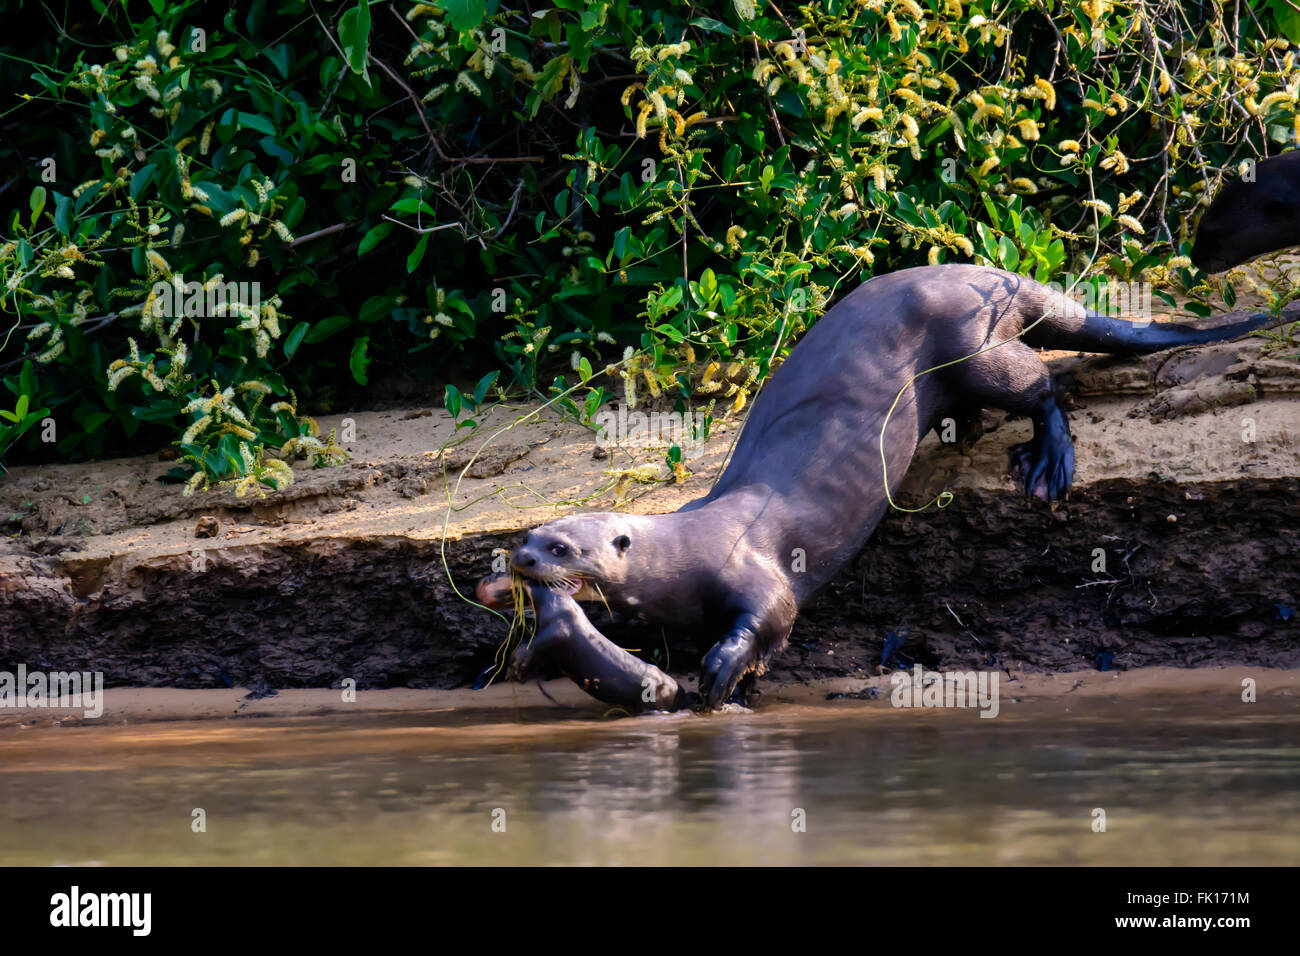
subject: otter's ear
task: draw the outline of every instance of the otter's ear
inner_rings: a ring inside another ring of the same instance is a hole
[[[630,537],[626,535],[621,535],[613,540],[613,546],[620,555],[624,554],[630,547],[631,543]]]

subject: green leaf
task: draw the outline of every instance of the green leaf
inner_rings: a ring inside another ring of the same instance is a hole
[[[348,315],[334,315],[315,323],[305,336],[304,341],[311,344],[324,340],[351,324],[352,320]]]
[[[29,198],[29,204],[31,211],[31,224],[35,224],[46,204],[47,192],[44,186],[37,186],[32,191]]]
[[[407,256],[406,266],[408,274],[414,272],[419,265],[423,258],[428,244],[429,234],[425,232],[420,238],[412,252]]]
[[[359,384],[364,385],[368,384],[366,372],[370,360],[367,354],[367,349],[369,338],[365,335],[355,340],[349,360],[349,366],[353,377]]]
[[[363,323],[373,323],[390,315],[397,303],[393,296],[377,295],[368,298],[361,308],[358,318]]]
[[[444,15],[452,27],[462,33],[481,24],[486,14],[486,0],[448,0],[442,4]]]
[[[1288,0],[1269,0],[1269,5],[1278,28],[1287,39],[1293,43],[1300,43],[1300,8]]]
[[[718,20],[709,17],[701,16],[695,18],[690,21],[691,24],[707,31],[719,33],[728,36],[734,36],[734,31],[729,26]]]
[[[54,217],[55,225],[61,235],[71,236],[73,226],[71,217],[72,205],[70,197],[55,193],[56,199],[56,209]]]
[[[462,408],[462,396],[458,388],[452,384],[448,384],[445,388],[444,397],[444,405],[453,418],[458,418]]]
[[[1014,271],[1019,263],[1019,253],[1010,237],[1004,235],[998,239],[998,259],[1005,270]]]
[[[339,22],[339,35],[351,71],[360,76],[369,85],[369,79],[367,65],[368,41],[371,27],[371,20],[367,0],[358,0],[357,5],[344,13]]]
[[[147,164],[136,171],[132,177],[129,189],[130,194],[133,199],[138,199],[141,192],[149,185],[156,171],[156,164]]]
[[[363,238],[358,249],[358,257],[365,255],[381,241],[392,231],[394,224],[385,220],[370,229]]]
[[[481,405],[489,389],[499,376],[499,371],[493,371],[482,377],[477,384],[474,391],[474,403],[476,408]]]
[[[238,123],[240,128],[250,129],[265,135],[274,135],[275,129],[272,123],[264,117],[257,114],[242,112],[238,112]]]
[[[88,434],[95,432],[98,428],[113,417],[111,414],[104,412],[95,412],[86,416],[82,424],[85,432]]]
[[[310,328],[310,323],[305,321],[297,323],[286,338],[284,345],[285,356],[291,358],[295,353],[307,332]]]

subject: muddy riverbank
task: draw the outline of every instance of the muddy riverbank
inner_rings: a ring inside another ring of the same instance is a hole
[[[589,431],[549,416],[490,437],[520,412],[500,408],[471,434],[457,433],[443,413],[419,409],[325,417],[322,429],[354,427],[350,464],[316,471],[299,463],[295,485],[258,501],[219,488],[187,498],[159,479],[173,464],[149,456],[72,466],[15,468],[0,489],[0,669],[101,670],[110,686],[201,688],[328,688],[354,679],[360,689],[462,687],[487,664],[506,633],[505,622],[461,598],[491,566],[493,550],[512,546],[522,530],[567,512],[559,500],[648,513],[670,511],[705,492],[721,467],[738,423],[722,424],[687,463],[692,475],[683,482],[648,485],[618,480],[617,471],[663,460],[663,448],[612,449],[602,458]],[[956,495],[950,507],[888,515],[861,556],[802,616],[771,680],[775,685],[876,675],[887,642],[898,649],[889,663],[943,668],[1000,667],[1016,674],[1207,666],[1300,667],[1300,366],[1294,353],[1251,340],[1136,359],[1059,357],[1053,363],[1070,385],[1079,470],[1069,501],[1052,509],[1024,501],[1005,474],[1007,446],[1029,437],[1028,421],[986,412],[983,438],[969,449],[927,437],[899,501],[917,507],[947,487]],[[693,670],[702,651],[692,636],[612,619],[598,608],[592,620],[612,637],[678,674]]]

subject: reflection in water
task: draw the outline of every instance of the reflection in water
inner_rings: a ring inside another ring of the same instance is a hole
[[[607,721],[542,709],[521,714],[439,713],[34,729],[0,731],[0,864],[801,864],[998,864],[1295,864],[1300,862],[1300,774],[1295,709],[1288,699],[1225,707],[1182,698],[1160,702],[1080,700],[1010,706],[995,720],[979,720],[975,712],[897,711],[885,704],[844,701],[813,707],[774,704],[753,712],[704,717],[688,714]],[[1092,832],[1093,808],[1106,810],[1107,833]],[[192,809],[206,811],[206,833],[191,832]],[[506,833],[492,831],[493,810],[505,811]],[[806,813],[806,833],[791,830],[794,810]]]

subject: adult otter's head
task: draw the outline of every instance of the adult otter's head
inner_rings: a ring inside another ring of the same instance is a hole
[[[580,600],[596,598],[595,588],[600,588],[602,593],[616,593],[627,578],[628,554],[635,546],[635,518],[613,513],[593,513],[564,518],[532,530],[525,541],[511,555],[511,570],[520,575],[568,591]]]
[[[1300,244],[1300,151],[1292,151],[1258,162],[1253,170],[1224,187],[1201,218],[1191,256],[1193,263],[1206,272],[1220,272],[1260,255]]]

